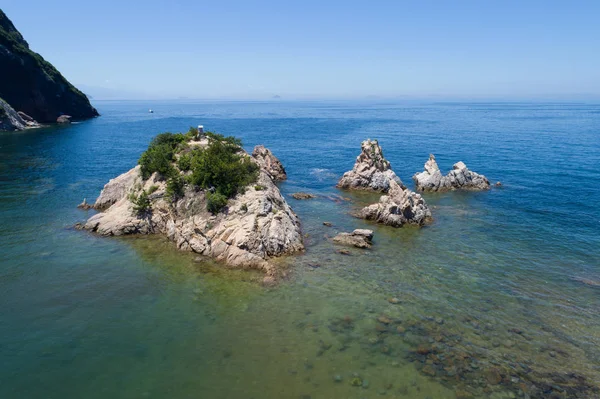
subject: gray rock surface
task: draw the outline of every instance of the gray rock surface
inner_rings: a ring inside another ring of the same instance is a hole
[[[384,158],[382,150],[377,140],[366,140],[361,143],[361,153],[357,158],[354,166],[352,170],[345,173],[338,183],[336,187],[347,189],[367,190],[379,192],[387,192],[390,187],[390,182],[394,181],[401,184],[400,180],[393,171],[389,162]]]
[[[371,248],[372,244],[373,232],[372,230],[364,229],[356,229],[351,233],[340,233],[333,238],[333,242],[338,244],[352,246],[359,248]]]
[[[262,145],[256,145],[252,153],[252,156],[266,173],[270,175],[274,181],[282,181],[287,179],[287,175],[285,169],[282,164],[277,157],[274,156],[270,150]]]
[[[431,212],[421,195],[412,191],[395,181],[391,181],[389,190],[387,195],[382,195],[379,202],[365,207],[359,212],[358,216],[362,218],[395,227],[400,227],[407,224],[422,226],[432,220]]]
[[[165,197],[166,183],[155,173],[146,182],[141,178],[140,167],[136,167],[112,180],[105,186],[95,204],[95,209],[106,210],[93,216],[85,223],[84,228],[105,236],[118,236],[128,234],[163,234],[173,241],[179,249],[194,252],[217,259],[233,267],[261,269],[271,276],[276,274],[276,266],[268,259],[304,250],[299,219],[287,203],[269,174],[261,168],[256,184],[263,187],[257,191],[254,184],[247,186],[245,192],[229,200],[226,208],[215,216],[206,210],[205,192],[188,186],[182,198],[173,203]],[[131,195],[137,196],[145,189],[147,193],[151,186],[156,186],[150,195],[151,211],[143,215],[134,213]]]
[[[23,130],[28,128],[39,127],[38,123],[30,117],[24,113],[15,111],[7,102],[0,98],[0,131],[14,131]]]
[[[487,178],[483,175],[470,171],[462,161],[453,165],[453,169],[445,176],[443,176],[432,153],[424,166],[424,171],[414,175],[413,180],[416,186],[416,190],[421,191],[443,191],[463,189],[464,190],[486,190],[490,188],[490,184]]]

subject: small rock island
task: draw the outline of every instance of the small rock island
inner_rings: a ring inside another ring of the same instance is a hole
[[[243,150],[238,139],[208,132],[201,135],[193,128],[186,134],[163,133],[154,138],[147,150],[142,155],[136,167],[108,182],[93,206],[100,212],[94,215],[83,225],[84,229],[106,236],[117,236],[129,234],[163,234],[175,243],[178,248],[214,258],[232,267],[260,269],[272,278],[278,270],[268,259],[304,250],[299,219],[283,197],[273,180],[283,178],[281,162],[267,149],[258,145],[251,156]]]
[[[430,154],[428,161],[424,165],[424,171],[416,174],[413,177],[417,191],[429,191],[434,192],[438,191],[463,190],[489,190],[490,184],[486,177],[469,170],[462,161],[454,164],[453,169],[445,176],[443,176],[433,154]]]
[[[365,190],[379,192],[386,192],[389,190],[391,181],[401,182],[392,169],[389,161],[384,158],[382,150],[377,140],[372,140],[368,139],[361,143],[361,153],[357,158],[353,169],[345,173],[338,183],[336,187],[344,189]]]
[[[337,186],[343,188],[381,192],[385,193],[378,202],[363,208],[356,216],[394,227],[400,227],[406,224],[422,226],[432,220],[431,212],[421,195],[409,190],[391,168],[390,162],[385,159],[381,147],[377,141],[366,140],[361,143],[361,151],[352,170],[344,174]]]

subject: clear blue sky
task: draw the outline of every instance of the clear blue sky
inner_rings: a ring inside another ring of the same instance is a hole
[[[1,6],[33,48],[51,62],[73,83],[154,97],[231,98],[268,98],[278,93],[286,98],[319,97],[333,98],[374,96],[391,97],[521,98],[525,97],[600,98],[600,1],[459,1],[282,1],[156,1],[105,0],[98,2],[66,0],[45,1],[3,0]]]

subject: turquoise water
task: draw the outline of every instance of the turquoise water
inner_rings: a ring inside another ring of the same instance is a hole
[[[600,285],[600,199],[600,104],[448,103],[267,102],[178,103],[96,102],[103,117],[67,127],[0,134],[0,338],[0,398],[425,398],[598,397],[600,384]],[[279,186],[303,222],[307,248],[305,254],[279,261],[288,278],[275,288],[263,289],[258,273],[226,270],[213,262],[197,262],[192,254],[180,253],[162,238],[106,239],[72,229],[73,225],[92,214],[75,208],[85,196],[92,201],[109,179],[131,168],[153,135],[165,131],[182,131],[199,124],[225,134],[241,137],[248,149],[265,143],[287,167],[289,180]],[[352,167],[363,139],[377,138],[397,174],[411,187],[411,175],[420,170],[431,152],[445,171],[459,160],[503,187],[482,193],[425,194],[436,221],[429,227],[392,229],[349,217],[349,212],[378,197],[338,191],[333,187],[341,174]],[[360,226],[376,231],[373,250],[353,250],[351,256],[340,255],[327,237]],[[298,190],[320,194],[316,200],[296,201],[289,196]]]

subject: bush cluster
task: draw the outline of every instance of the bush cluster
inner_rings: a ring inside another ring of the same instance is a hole
[[[188,142],[196,136],[196,129],[191,128],[186,134],[163,133],[155,137],[140,158],[138,162],[141,167],[142,179],[148,179],[155,171],[167,180],[166,196],[173,201],[183,196],[185,183],[179,171],[192,171],[187,178],[189,183],[203,189],[210,190],[207,194],[207,209],[213,213],[217,213],[227,204],[227,200],[240,192],[247,186],[257,181],[259,167],[244,154],[241,148],[242,142],[234,137],[207,132],[209,143],[206,147],[189,149]],[[175,166],[175,154],[179,155]]]
[[[186,135],[179,133],[175,134],[171,133],[163,133],[156,136],[151,142],[147,150],[141,156],[138,163],[141,167],[141,173],[144,180],[149,178],[155,172],[160,173],[163,177],[167,178],[171,176],[175,173],[172,164],[177,147],[181,144],[188,140]]]
[[[190,183],[202,188],[214,190],[214,193],[206,198],[212,198],[213,203],[210,207],[209,211],[216,213],[226,205],[226,200],[223,204],[223,199],[231,198],[243,190],[247,185],[251,184],[257,180],[259,167],[241,152],[240,141],[232,137],[224,137],[220,135],[209,134],[209,143],[207,147],[193,150],[191,154],[191,169]],[[216,194],[221,195],[216,198]],[[218,207],[212,205],[222,205]]]

